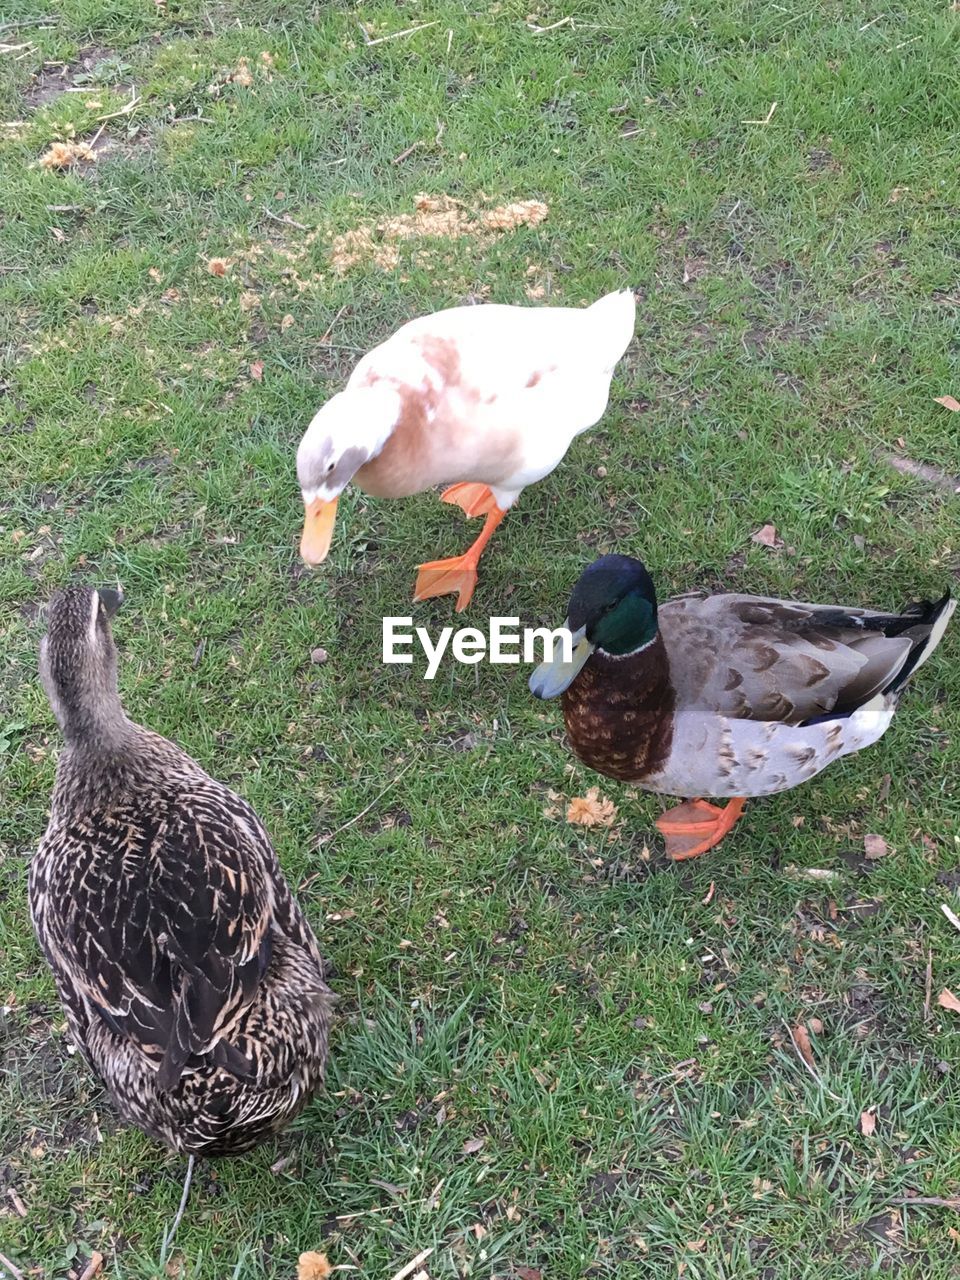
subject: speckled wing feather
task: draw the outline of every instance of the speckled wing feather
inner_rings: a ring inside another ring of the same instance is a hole
[[[693,593],[664,602],[659,611],[660,626],[670,659],[671,680],[676,691],[678,707],[717,713],[730,718],[796,724],[830,712],[848,713],[892,682],[909,656],[913,644],[929,632],[915,617],[730,594]]]
[[[270,959],[276,861],[268,840],[251,808],[228,789],[207,778],[182,796],[170,791],[128,809],[120,807],[75,823],[58,833],[58,857],[51,869],[56,882],[45,885],[45,899],[72,903],[69,913],[46,912],[44,939],[54,971],[62,970],[113,1031],[130,1039],[159,1070],[159,1087],[172,1089],[192,1056],[213,1050],[214,1059],[240,1078],[252,1077],[256,1068],[223,1038],[253,1000]],[[45,864],[42,845],[37,864]]]

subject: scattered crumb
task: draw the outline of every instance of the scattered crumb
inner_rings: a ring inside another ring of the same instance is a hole
[[[54,142],[40,158],[39,163],[40,167],[47,169],[65,169],[73,166],[81,162],[94,162],[98,157],[88,142]]]
[[[326,1280],[331,1275],[333,1268],[325,1255],[311,1251],[303,1253],[299,1256],[297,1271],[297,1280]]]
[[[617,810],[612,801],[605,797],[600,797],[598,788],[594,787],[588,790],[586,796],[573,798],[568,805],[566,816],[568,823],[590,827],[598,825],[611,827],[617,817]]]
[[[242,87],[250,87],[253,83],[253,75],[248,66],[249,61],[246,57],[241,57],[236,68],[230,74],[227,78],[229,81]]]
[[[460,239],[469,237],[483,241],[523,226],[536,226],[548,216],[548,205],[535,200],[516,202],[488,209],[468,208],[461,202],[447,195],[433,196],[421,194],[415,198],[414,213],[393,215],[373,224],[365,224],[334,237],[331,248],[331,260],[334,271],[342,275],[360,264],[371,263],[386,272],[395,269],[399,262],[399,243],[422,239]]]

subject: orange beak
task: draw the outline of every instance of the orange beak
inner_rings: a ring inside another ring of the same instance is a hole
[[[331,544],[338,502],[338,497],[326,503],[316,498],[306,507],[304,523],[300,546],[300,553],[304,561],[310,565],[318,565],[326,558]]]

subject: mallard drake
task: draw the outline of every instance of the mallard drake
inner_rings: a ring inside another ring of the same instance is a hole
[[[935,603],[919,602],[896,614],[734,594],[688,593],[658,605],[652,579],[639,559],[608,554],[587,567],[573,589],[566,624],[574,646],[568,662],[559,649],[530,676],[530,690],[541,699],[562,695],[566,730],[574,753],[591,769],[650,791],[694,798],[667,812],[657,823],[674,860],[696,857],[717,844],[736,822],[746,799],[791,789],[814,777],[833,761],[880,739],[894,717],[905,682],[938,646],[956,604],[947,594]],[[734,797],[724,809],[708,803],[701,796]]]
[[[131,721],[125,714],[117,690],[117,659],[110,621],[120,603],[119,592],[72,586],[52,599],[40,660],[41,678],[66,741],[58,762],[51,817],[30,868],[29,895],[34,928],[55,979],[72,1036],[125,1119],[182,1154],[211,1156],[241,1153],[277,1131],[302,1109],[323,1079],[332,999],[316,939],[284,878],[267,834],[253,809],[170,741]]]
[[[527,307],[492,304],[448,309],[410,321],[358,362],[344,390],[331,398],[313,418],[298,447],[297,471],[306,510],[300,553],[310,566],[323,562],[330,547],[339,495],[351,481],[373,497],[398,498],[448,484],[441,500],[461,506],[468,517],[486,516],[480,536],[462,556],[421,564],[413,598],[418,601],[446,594],[458,594],[457,612],[467,608],[475,588],[480,554],[524,488],[548,475],[562,460],[575,436],[595,424],[606,410],[613,371],[634,336],[635,300],[631,291],[611,293],[587,308]]]

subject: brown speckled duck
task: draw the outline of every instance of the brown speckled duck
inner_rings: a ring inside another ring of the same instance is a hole
[[[937,647],[957,602],[948,598],[915,604],[896,614],[731,594],[690,593],[657,605],[654,584],[641,561],[621,555],[605,555],[584,571],[572,592],[566,625],[573,634],[572,660],[564,663],[558,650],[531,675],[530,690],[541,699],[562,695],[566,730],[575,755],[598,772],[654,792],[694,798],[668,812],[656,823],[666,838],[668,853],[677,860],[695,857],[717,844],[739,818],[745,799],[790,789],[813,777],[834,760],[877,742],[890,724],[907,680]],[[724,809],[698,798],[707,795],[734,798]]]
[[[285,881],[267,834],[252,808],[171,742],[127,719],[118,696],[116,652],[109,623],[121,600],[118,592],[71,586],[52,599],[41,649],[41,677],[67,744],[58,761],[50,821],[32,863],[28,888],[34,927],[57,984],[72,1036],[125,1119],[183,1154],[215,1156],[242,1153],[280,1129],[303,1108],[323,1079],[332,999],[316,939]]]

